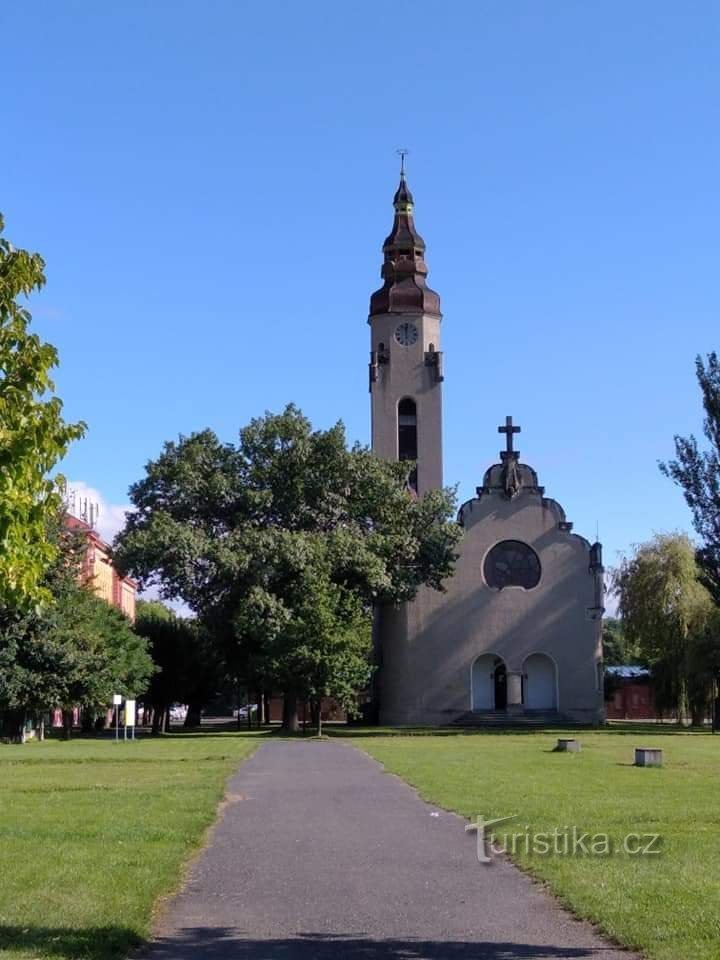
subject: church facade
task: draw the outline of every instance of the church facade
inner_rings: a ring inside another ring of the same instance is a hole
[[[574,534],[561,505],[546,496],[533,468],[522,462],[514,440],[520,429],[509,416],[499,428],[506,441],[498,462],[487,469],[476,496],[462,505],[457,518],[463,529],[454,576],[445,583],[445,593],[422,587],[414,602],[377,608],[375,618],[375,644],[378,667],[375,692],[381,725],[548,721],[555,720],[595,724],[603,719],[602,621],[604,596],[601,546]],[[444,379],[439,296],[426,285],[425,244],[415,228],[412,197],[403,171],[395,197],[393,227],[383,246],[382,287],[371,296],[369,319],[371,333],[370,382],[373,451],[385,459],[414,461],[408,484],[417,496],[442,485],[442,383]]]

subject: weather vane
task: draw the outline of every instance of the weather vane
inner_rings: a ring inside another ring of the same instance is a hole
[[[404,176],[405,172],[405,157],[408,155],[409,151],[407,148],[400,148],[395,151],[401,157],[401,176]]]

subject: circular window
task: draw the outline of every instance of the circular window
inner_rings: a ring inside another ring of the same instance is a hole
[[[484,568],[484,577],[488,586],[500,589],[509,586],[518,586],[528,589],[533,589],[539,583],[541,571],[539,558],[533,549],[528,545],[520,541],[509,540],[498,543],[490,550],[485,559]]]

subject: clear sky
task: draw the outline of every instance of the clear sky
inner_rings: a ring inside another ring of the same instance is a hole
[[[368,296],[378,286],[382,241],[390,226],[400,147],[406,147],[418,226],[426,241],[431,284],[441,295],[444,315],[446,480],[467,500],[502,446],[497,427],[508,413],[522,426],[519,449],[583,535],[604,540],[607,561],[657,530],[690,527],[681,493],[657,471],[657,460],[673,454],[672,434],[700,431],[701,411],[693,366],[696,353],[718,349],[720,181],[720,8],[713,2],[646,0],[483,2],[240,2],[236,0],[124,0],[120,3],[27,0],[0,6],[3,62],[0,204],[12,242],[39,250],[47,260],[48,287],[32,302],[37,329],[62,352],[57,382],[69,418],[86,418],[90,431],[64,464],[70,479],[100,491],[110,521],[162,441],[209,425],[229,441],[250,417],[295,401],[319,427],[343,418],[351,439],[369,441]]]

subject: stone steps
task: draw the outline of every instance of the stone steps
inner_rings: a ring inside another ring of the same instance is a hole
[[[470,711],[452,721],[452,726],[471,727],[543,727],[553,726],[560,727],[574,726],[574,723],[557,711],[553,710],[526,710],[519,714],[510,714],[505,711],[485,710],[481,711]]]

